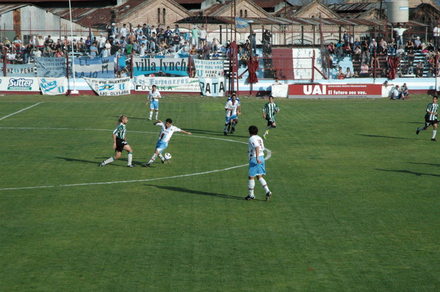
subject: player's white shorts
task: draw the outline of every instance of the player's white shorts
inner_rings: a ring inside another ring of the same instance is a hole
[[[264,156],[260,156],[259,159],[261,163],[259,164],[257,163],[256,158],[252,158],[249,162],[249,175],[250,177],[254,177],[258,175],[264,175],[266,174],[265,165],[265,161]]]
[[[225,123],[227,124],[231,121],[235,119],[238,119],[237,115],[231,115],[230,117],[226,116],[225,119]]]
[[[151,100],[150,103],[150,109],[153,110],[159,110],[159,101],[157,100]]]
[[[161,140],[159,140],[156,145],[156,150],[161,153],[164,150],[168,147],[168,143],[164,142]]]

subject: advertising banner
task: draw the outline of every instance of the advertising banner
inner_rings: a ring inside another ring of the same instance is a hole
[[[196,70],[196,77],[201,78],[208,78],[223,77],[224,75],[224,61],[222,60],[202,60],[194,59],[194,62]]]
[[[286,98],[288,95],[288,85],[286,84],[278,84],[276,85],[272,85],[271,88],[271,93],[273,97],[277,97]]]
[[[226,90],[225,78],[199,78],[199,84],[202,95],[207,96],[224,96]]]
[[[6,69],[6,76],[15,77],[36,77],[36,67],[32,64],[7,64]]]
[[[0,80],[0,91],[34,91],[39,92],[38,78],[34,77],[1,77]]]
[[[67,93],[67,78],[39,78],[39,83],[40,89],[43,95],[63,95]]]
[[[41,57],[39,58],[35,58],[35,62],[37,70],[37,76],[40,77],[65,77],[67,76],[66,71],[67,66],[66,65],[66,58],[45,57]]]
[[[289,98],[299,97],[306,98],[338,97],[382,97],[382,84],[289,84]]]
[[[151,58],[137,57],[133,57],[133,74],[134,76],[154,74],[160,72],[172,75],[184,76],[188,76],[188,58]]]
[[[115,66],[114,57],[110,56],[111,57],[107,57],[101,58],[102,57],[88,58],[74,58],[75,66],[75,78],[115,78],[114,70]]]
[[[93,90],[95,92],[100,96],[113,96],[126,95],[130,94],[130,88],[131,82],[130,78],[126,78],[104,79],[98,79],[84,78],[89,85]]]
[[[164,92],[200,92],[199,82],[198,78],[180,77],[155,77],[135,76],[134,81],[135,91],[150,91],[152,85],[156,85],[159,91]]]

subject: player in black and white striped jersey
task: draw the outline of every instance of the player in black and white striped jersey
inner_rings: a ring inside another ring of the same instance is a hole
[[[425,117],[425,125],[422,127],[417,128],[416,132],[417,136],[421,131],[425,130],[430,126],[432,125],[433,129],[433,131],[431,141],[436,141],[436,137],[438,125],[438,109],[439,107],[438,102],[438,98],[437,96],[433,96],[432,102],[427,105]]]

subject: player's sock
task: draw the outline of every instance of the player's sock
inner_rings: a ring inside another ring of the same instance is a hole
[[[249,180],[248,183],[248,196],[253,197],[254,197],[254,193],[255,181],[253,180]]]
[[[115,158],[111,157],[106,160],[102,162],[102,165],[106,165],[113,162],[115,160],[113,159]]]
[[[149,118],[151,121],[153,114],[153,113],[154,112],[150,111]]]
[[[155,119],[158,120],[158,110],[155,115]]]
[[[435,139],[436,138],[437,130],[433,130],[432,137],[432,139]]]
[[[128,165],[132,165],[132,159],[133,155],[132,152],[129,152],[128,155]]]
[[[225,132],[227,132],[228,124],[225,124],[224,131]]]
[[[166,159],[164,157],[161,153],[158,155],[162,162],[163,161]]]
[[[153,155],[149,161],[148,164],[149,164],[153,163],[156,159],[157,158],[157,154],[156,153],[154,154]]]
[[[266,193],[270,192],[269,188],[267,184],[267,183],[263,177],[262,176],[259,180],[259,181],[263,187]]]
[[[422,131],[426,129],[424,126],[422,127],[417,128],[417,131]]]

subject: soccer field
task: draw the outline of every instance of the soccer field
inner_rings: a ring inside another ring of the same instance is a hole
[[[156,163],[150,168],[140,166],[151,157],[160,128],[148,122],[144,96],[136,95],[121,97],[73,97],[0,96],[1,165],[0,200],[0,291],[348,291],[438,291],[440,287],[440,169],[439,142],[431,142],[431,129],[415,135],[416,127],[422,125],[426,105],[431,99],[427,96],[416,96],[406,101],[391,101],[383,99],[276,100],[282,110],[277,117],[278,128],[271,131],[265,143],[273,154],[266,163],[268,183],[273,193],[272,201],[265,202],[264,191],[257,181],[255,190],[257,201],[242,200],[247,194],[247,127],[253,124],[259,126],[261,135],[265,124],[260,114],[265,100],[241,97],[242,113],[235,135],[223,137],[224,109],[225,99],[181,96],[164,96],[159,119],[172,118],[176,126],[192,132],[192,136],[175,133],[167,150],[174,156],[168,164]],[[103,168],[97,164],[112,155],[112,132],[120,114],[128,114],[127,139],[134,150],[133,158],[137,167],[128,169],[126,151],[121,159]]]

